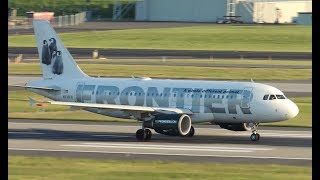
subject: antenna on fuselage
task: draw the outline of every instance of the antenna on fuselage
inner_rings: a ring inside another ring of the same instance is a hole
[[[251,82],[254,83],[253,79],[251,77]]]

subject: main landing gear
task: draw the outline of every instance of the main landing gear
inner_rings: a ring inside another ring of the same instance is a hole
[[[136,137],[137,139],[142,141],[143,140],[150,140],[152,136],[152,133],[150,129],[142,128],[144,129],[138,129],[136,132]]]
[[[140,141],[146,141],[151,139],[152,135],[152,133],[150,129],[143,127],[141,128],[143,129],[138,129],[136,132],[136,139]],[[156,132],[158,132],[158,133],[170,136],[179,136],[178,131],[158,131],[156,129]],[[193,126],[192,125],[188,134],[184,135],[184,137],[193,137],[195,132],[195,130]],[[182,136],[181,134],[180,136]]]
[[[258,133],[257,132],[258,123],[250,123],[250,126],[252,130],[252,135],[251,133],[250,139],[253,141],[259,141],[260,137],[260,134]]]

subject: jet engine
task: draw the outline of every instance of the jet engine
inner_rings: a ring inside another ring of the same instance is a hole
[[[189,116],[185,114],[182,115],[178,114],[169,114],[171,115],[163,114],[159,115],[157,115],[153,120],[145,121],[144,121],[143,125],[144,127],[153,129],[158,133],[170,136],[187,136],[190,131],[192,122],[190,116]]]
[[[224,124],[218,124],[221,128],[234,131],[247,131],[252,130],[250,126],[249,127],[249,123],[242,123],[232,124],[228,124],[222,123]]]

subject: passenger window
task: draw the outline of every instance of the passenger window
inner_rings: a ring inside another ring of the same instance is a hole
[[[273,100],[276,99],[275,95],[270,95],[269,100]]]
[[[277,99],[284,99],[286,98],[282,95],[276,95]]]
[[[218,100],[220,97],[220,95],[217,95]]]
[[[270,95],[264,95],[263,100],[267,100],[269,96]]]
[[[224,97],[224,95],[222,95],[222,100]]]

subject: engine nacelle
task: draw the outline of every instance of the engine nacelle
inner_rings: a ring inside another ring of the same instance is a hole
[[[221,128],[234,131],[249,131],[251,130],[251,126],[250,128],[249,123],[242,123],[232,124],[228,124],[222,123],[224,124],[218,124]]]
[[[143,126],[148,128],[152,128],[153,129],[158,133],[171,136],[179,136],[177,135],[183,136],[187,135],[190,131],[192,122],[190,116],[183,114],[184,115],[174,114],[167,115],[165,114],[160,114],[162,115],[158,115],[152,120],[148,121],[144,121]]]

